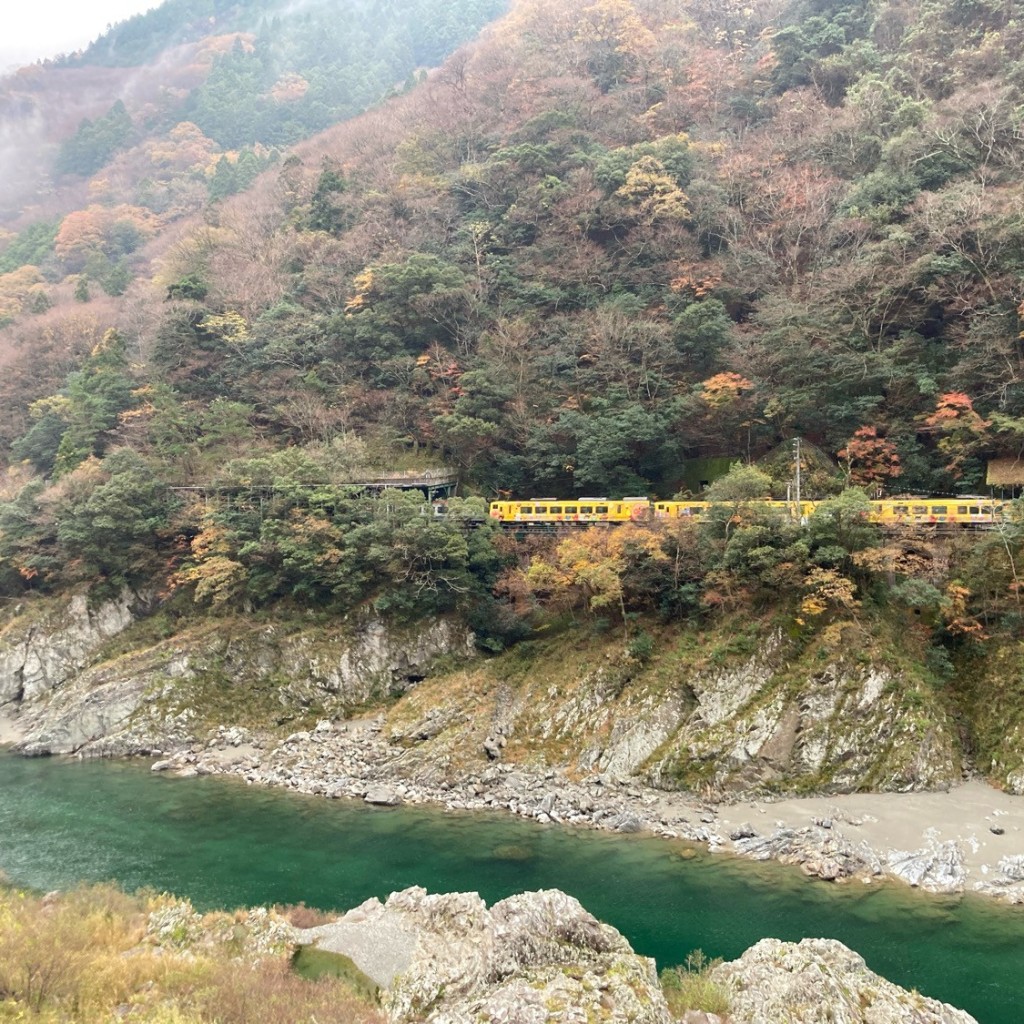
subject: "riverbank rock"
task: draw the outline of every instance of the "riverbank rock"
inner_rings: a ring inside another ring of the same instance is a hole
[[[369,787],[364,796],[364,800],[367,804],[382,806],[399,806],[402,802],[401,798],[395,790],[385,785],[377,784]]]
[[[978,1024],[972,1016],[964,1011],[897,986],[869,970],[862,957],[834,939],[806,939],[794,944],[766,938],[749,949],[738,960],[717,966],[710,977],[728,992],[731,1002],[730,1024],[874,1024]]]
[[[879,859],[866,844],[851,842],[834,831],[816,826],[800,828],[781,827],[776,829],[766,836],[744,836],[734,841],[734,850],[741,855],[759,861],[776,860],[782,863],[798,865],[807,875],[829,881],[856,877],[869,878],[881,874],[882,866]]]
[[[888,871],[914,887],[919,887],[933,893],[963,893],[966,880],[963,850],[956,841],[939,842],[931,836],[926,846],[914,851],[891,851],[887,856]]]
[[[973,890],[994,897],[1012,905],[1024,905],[1024,855],[1011,855],[1001,859],[995,872],[991,877],[975,883]]]
[[[385,990],[383,1004],[392,1022],[424,1021],[433,1024],[475,1024],[479,1021],[502,1021],[531,1024],[553,1020],[669,1024],[670,1018],[652,960],[635,954],[618,931],[596,920],[573,898],[557,890],[526,893],[498,902],[490,910],[475,892],[432,896],[419,887],[391,895],[385,903],[371,899],[335,923],[299,932],[299,941],[346,955]]]

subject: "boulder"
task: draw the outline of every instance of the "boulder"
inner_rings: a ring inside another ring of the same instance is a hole
[[[402,802],[400,797],[391,787],[384,785],[374,785],[369,788],[364,797],[364,801],[369,804],[384,806],[399,806]]]
[[[915,851],[890,851],[887,857],[887,870],[914,887],[919,887],[934,893],[959,893],[964,891],[966,876],[963,851],[959,843],[952,841],[939,842],[931,838],[927,845]]]
[[[555,1019],[644,1024],[671,1024],[653,960],[635,954],[620,933],[592,917],[575,899],[557,890],[520,894],[488,907],[476,893],[431,895],[419,887],[391,895],[385,904],[372,899],[334,923],[299,932],[299,941],[346,955],[385,990],[381,1002],[391,1021],[436,1024],[475,1024],[480,1020],[538,1024]]]
[[[766,938],[749,949],[737,960],[715,967],[710,979],[723,988],[731,1001],[729,1020],[732,1024],[877,1024],[978,1024],[972,1016],[964,1011],[897,986],[869,970],[862,957],[834,939],[806,939],[796,944]]]

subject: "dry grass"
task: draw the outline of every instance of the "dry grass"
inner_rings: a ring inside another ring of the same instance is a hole
[[[73,1015],[93,1009],[97,996],[116,999],[124,995],[138,979],[137,963],[124,960],[122,955],[141,940],[144,930],[144,918],[137,903],[110,887],[77,890],[64,896],[36,899],[15,890],[0,895],[0,996],[37,1014],[48,1008],[61,1007]]]
[[[174,1004],[189,1014],[185,1019],[220,1024],[311,1024],[369,1024],[383,1021],[383,1017],[352,993],[342,981],[330,978],[309,981],[292,972],[287,962],[275,960],[254,966],[238,961],[225,961],[213,964],[203,983],[192,990],[179,993]]]
[[[165,897],[127,896],[110,886],[94,886],[44,898],[0,886],[0,1024],[32,1020],[41,1024],[83,1024],[124,1018],[143,1024],[313,1024],[380,1024],[384,1018],[342,978],[307,981],[291,970],[289,949],[276,955],[240,955],[232,929],[223,927],[229,915],[208,915],[195,942],[181,948],[156,943],[146,934],[150,911],[169,902]]]
[[[306,906],[304,902],[297,904],[275,905],[273,910],[295,928],[306,929],[320,926],[337,920],[339,915],[335,913],[331,914],[317,909]]]

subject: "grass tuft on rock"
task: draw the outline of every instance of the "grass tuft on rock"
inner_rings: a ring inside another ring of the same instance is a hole
[[[680,1019],[688,1011],[700,1011],[726,1016],[730,1011],[730,999],[726,989],[710,977],[711,972],[721,961],[707,958],[701,949],[690,952],[682,965],[664,969],[660,975],[660,980],[670,1011],[675,1018]]]

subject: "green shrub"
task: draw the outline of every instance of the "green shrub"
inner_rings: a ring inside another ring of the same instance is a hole
[[[645,664],[651,657],[654,651],[655,644],[654,639],[650,634],[645,631],[641,630],[633,636],[628,645],[628,653],[630,657],[641,664]]]
[[[668,968],[661,972],[660,981],[671,1013],[679,1019],[688,1009],[725,1016],[730,1012],[730,1001],[727,991],[709,976],[711,972],[722,961],[708,959],[701,949],[690,952],[681,966]]]

